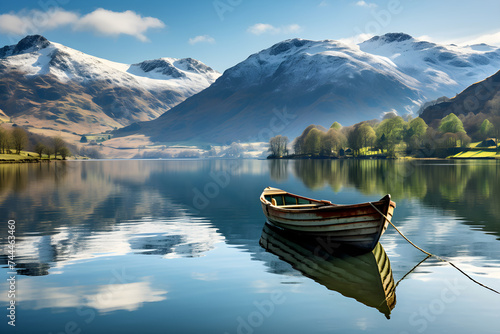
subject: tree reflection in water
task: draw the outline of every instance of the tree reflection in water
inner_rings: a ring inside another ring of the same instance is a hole
[[[500,221],[494,217],[500,217],[500,180],[499,176],[500,163],[496,161],[445,161],[391,160],[370,160],[295,160],[291,162],[289,168],[287,160],[271,160],[270,164],[271,178],[276,179],[287,179],[288,173],[292,173],[310,189],[320,189],[328,185],[335,193],[339,192],[344,188],[354,188],[363,194],[380,196],[389,192],[396,201],[404,199],[417,199],[422,203],[431,206],[437,206],[445,210],[455,210],[458,215],[466,217],[473,224],[479,224],[485,226],[485,230],[500,235]]]

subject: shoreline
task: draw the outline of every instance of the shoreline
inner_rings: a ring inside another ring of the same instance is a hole
[[[1,160],[0,158],[0,164],[13,164],[20,163],[18,164],[31,163],[38,163],[47,162],[51,162],[51,160],[41,159],[43,160],[37,159],[24,159],[14,160],[16,159],[8,160]]]
[[[466,157],[462,158],[458,157],[448,157],[444,158],[438,157],[399,157],[395,158],[379,157],[345,157],[341,158],[333,157],[268,157],[267,160],[405,160],[428,161],[439,161],[462,160],[500,160],[500,158],[492,157]]]
[[[341,158],[333,157],[268,157],[266,158],[244,158],[244,160],[323,160],[390,160],[395,161],[399,160],[414,161],[438,161],[469,160],[471,161],[476,160],[500,160],[500,158],[492,157],[466,157],[462,158],[458,157],[449,157],[445,158],[435,157],[399,157],[395,158],[379,157],[345,157]],[[49,159],[38,159],[0,160],[0,165],[7,164],[45,163],[49,163],[55,161],[63,161],[67,162],[74,161],[107,161],[111,160],[115,161],[132,160],[150,160],[157,161],[180,160],[233,160],[230,158],[216,158],[212,157],[210,158],[184,158],[179,159],[175,158],[167,159],[121,159],[117,158],[107,159],[69,159],[65,160],[55,159],[47,160]]]

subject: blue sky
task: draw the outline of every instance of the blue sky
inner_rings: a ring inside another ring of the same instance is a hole
[[[464,44],[482,42],[500,45],[500,0],[471,1],[391,0],[386,1],[370,0],[283,0],[263,1],[259,0],[139,1],[125,0],[117,1],[37,0],[33,1],[3,1],[0,5],[0,46],[14,44],[26,34],[40,33],[50,40],[92,55],[119,62],[132,63],[163,57],[190,57],[198,59],[221,72],[245,59],[250,55],[285,39],[297,37],[316,40],[333,39],[349,42],[358,42],[371,36],[392,32],[403,32],[435,42]]]

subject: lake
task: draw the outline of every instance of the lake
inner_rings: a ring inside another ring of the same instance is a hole
[[[264,187],[273,186],[309,197],[345,204],[377,200],[389,192],[397,205],[393,221],[408,238],[424,249],[451,261],[474,279],[500,291],[500,163],[493,161],[466,161],[298,160],[125,160],[121,161],[75,161],[32,164],[0,165],[1,259],[0,304],[3,333],[399,333],[500,333],[500,295],[475,283],[450,265],[435,258],[430,258],[410,245],[390,225],[374,252],[356,256],[338,254],[319,256],[296,240],[288,239],[277,231],[263,230],[265,221],[258,198]],[[9,268],[9,238],[15,234],[15,267]],[[15,327],[9,326],[8,308],[15,299]],[[9,297],[9,290],[15,291],[15,297]],[[392,291],[384,291],[383,284]]]

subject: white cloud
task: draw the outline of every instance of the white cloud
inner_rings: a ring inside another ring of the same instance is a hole
[[[416,37],[417,40],[422,41],[431,42],[435,42],[434,38],[428,35],[423,35]]]
[[[467,38],[468,39],[462,43],[464,44],[471,45],[485,43],[491,45],[495,45],[500,46],[500,31],[496,32]]]
[[[248,28],[247,31],[251,33],[256,35],[260,35],[266,33],[275,33],[277,28],[269,24],[258,23]]]
[[[251,26],[247,29],[248,32],[253,34],[256,35],[260,35],[269,33],[270,34],[286,34],[295,33],[300,31],[303,29],[297,24],[293,24],[285,26],[279,27],[274,27],[273,25],[261,23],[258,23]]]
[[[318,5],[318,7],[325,7],[329,6],[329,4],[326,0],[322,0]]]
[[[23,11],[16,14],[13,13],[0,15],[0,33],[15,35],[23,35],[33,33],[39,33],[44,31],[56,29],[56,28],[74,23],[78,20],[77,14],[60,9],[57,9],[45,12],[39,10]]]
[[[202,273],[196,272],[192,272],[191,275],[192,278],[197,280],[206,281],[214,281],[219,280],[218,273],[216,272]]]
[[[299,32],[303,29],[297,24],[290,24],[292,25],[285,26],[281,28],[280,28],[282,33],[287,34]]]
[[[371,34],[363,33],[357,35],[345,38],[339,39],[337,40],[340,42],[354,47],[358,47],[357,45],[373,37],[375,35]]]
[[[89,307],[94,308],[104,313],[119,310],[123,310],[134,311],[141,307],[145,303],[156,302],[165,300],[166,298],[167,291],[152,288],[150,282],[135,282],[133,283],[104,285],[97,287],[97,291],[93,294],[86,295],[84,299],[88,301],[87,304]]]
[[[363,0],[359,0],[361,1],[356,2],[356,6],[364,7],[369,8],[375,8],[378,6],[374,3],[367,3],[367,2]]]
[[[212,37],[208,35],[201,35],[193,38],[189,38],[188,44],[194,45],[198,43],[204,43],[213,44],[215,43],[215,39]]]
[[[0,15],[0,32],[6,34],[10,34],[19,35],[26,34],[27,28],[25,21],[21,18],[15,15],[9,14]]]
[[[66,11],[61,9],[57,9],[51,12],[45,13],[47,15],[46,20],[44,26],[48,29],[53,29],[57,28],[61,26],[69,25],[76,22],[78,19],[78,15],[72,12]]]
[[[24,279],[20,280],[19,284],[22,288],[23,294],[15,297],[24,305],[25,309],[37,310],[49,308],[72,308],[82,306],[93,308],[102,313],[120,310],[135,311],[141,307],[146,303],[159,302],[167,299],[168,291],[156,288],[154,288],[148,278],[140,278],[144,281],[119,284],[91,285],[93,284],[84,285],[55,287],[47,285],[42,288],[28,280]],[[0,301],[4,302],[7,301],[7,294],[0,294]],[[4,288],[6,285],[1,283],[0,288]]]
[[[145,34],[150,28],[164,28],[165,24],[161,20],[151,17],[143,17],[133,11],[115,12],[100,8],[88,14],[81,17],[77,13],[63,10],[58,8],[57,9],[45,12],[40,10],[22,11],[15,13],[4,14],[0,15],[0,33],[11,35],[24,35],[28,34],[41,33],[48,30],[52,30],[66,26],[72,26],[74,30],[89,30],[103,35],[116,36],[123,34],[132,36],[144,42],[148,40]]]
[[[115,12],[100,8],[88,14],[79,19],[75,27],[76,30],[89,30],[104,35],[117,36],[123,34],[133,36],[144,42],[149,41],[144,34],[149,28],[164,28],[165,24],[159,19],[151,17],[143,17],[130,10],[123,12]]]
[[[496,32],[493,32],[485,34],[479,34],[467,36],[459,37],[461,38],[443,39],[435,38],[427,35],[423,35],[416,38],[419,40],[426,41],[436,43],[448,45],[453,44],[461,46],[469,46],[477,44],[483,44],[481,43],[487,44],[491,46],[500,46],[500,31]]]

